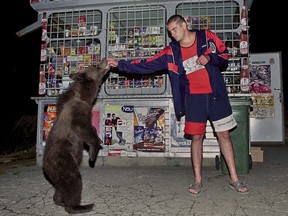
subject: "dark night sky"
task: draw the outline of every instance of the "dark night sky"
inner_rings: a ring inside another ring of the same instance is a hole
[[[285,8],[284,3],[285,2],[279,1],[257,0],[253,0],[251,8],[249,12],[249,25],[250,27],[249,32],[250,36],[249,38],[250,46],[249,48],[251,53],[279,52],[280,50],[282,57],[282,80],[284,91],[284,107],[286,112],[288,105],[288,89],[284,82],[287,78],[287,75],[288,65],[287,59],[288,55],[288,47],[284,39],[282,31],[286,29],[277,27],[284,22],[282,8]]]
[[[3,81],[1,86],[3,102],[9,101],[8,106],[6,102],[5,109],[10,111],[11,115],[36,114],[37,108],[35,101],[31,100],[31,96],[37,96],[38,88],[38,80],[40,52],[40,46],[41,30],[39,29],[20,38],[16,37],[16,32],[29,25],[37,20],[37,13],[29,6],[29,0],[7,1],[13,5],[8,6],[11,15],[9,19],[5,18],[7,27],[2,28],[1,32],[5,30],[7,38],[4,41],[5,53],[2,49],[2,56],[4,53],[4,67],[8,67],[2,73],[1,77]],[[280,36],[284,34],[279,31],[285,30],[276,27],[277,22],[285,22],[282,18],[283,13],[280,12],[284,3],[276,2],[265,0],[253,0],[249,13],[250,53],[271,52],[282,51],[283,68],[283,80],[287,76],[284,71],[287,70],[287,65],[284,61],[287,57],[287,44],[284,51],[284,40]],[[287,94],[284,94],[285,104],[287,100]],[[10,116],[7,113],[6,117]],[[284,89],[286,93],[288,91]]]
[[[3,102],[5,103],[5,113],[4,117],[9,118],[14,118],[26,114],[36,114],[37,108],[35,101],[31,100],[31,97],[37,95],[38,90],[39,70],[40,59],[41,29],[35,31],[20,38],[16,34],[16,32],[33,23],[37,20],[38,13],[31,8],[28,0],[18,0],[14,1],[8,1],[8,9],[11,9],[9,18],[7,22],[3,22],[5,26],[0,32],[6,31],[4,43],[5,51],[4,53],[2,49],[2,57],[4,54],[5,69],[5,73],[2,71],[1,79],[4,80],[1,86]]]

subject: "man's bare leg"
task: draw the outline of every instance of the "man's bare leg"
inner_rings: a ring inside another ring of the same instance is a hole
[[[194,177],[194,182],[189,188],[189,192],[193,194],[198,194],[202,185],[202,170],[203,150],[203,139],[204,135],[193,135],[190,152],[191,156],[191,161],[193,169]]]
[[[230,179],[230,183],[238,182],[239,180],[236,169],[236,165],[235,162],[233,145],[230,136],[230,132],[228,131],[225,131],[221,132],[217,132],[217,135],[220,147],[221,152],[224,157],[229,171]],[[240,188],[239,187],[239,192],[247,192],[248,190],[249,189],[245,186]]]

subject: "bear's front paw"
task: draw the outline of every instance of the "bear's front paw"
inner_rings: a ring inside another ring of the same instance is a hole
[[[96,159],[92,160],[90,158],[88,162],[90,167],[92,168],[96,167],[95,166]]]

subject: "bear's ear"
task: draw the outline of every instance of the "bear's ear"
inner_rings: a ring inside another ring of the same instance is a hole
[[[74,72],[76,73],[71,73],[69,76],[69,78],[75,81],[83,81],[81,80],[85,79],[85,73],[81,72]]]

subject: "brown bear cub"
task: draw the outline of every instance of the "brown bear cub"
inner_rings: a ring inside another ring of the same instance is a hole
[[[97,66],[90,66],[85,70],[69,75],[73,81],[65,92],[58,97],[57,106],[57,118],[47,138],[43,158],[43,163],[42,167],[44,175],[48,181],[52,184],[55,189],[55,193],[53,199],[56,205],[63,206],[68,213],[73,214],[88,212],[93,209],[94,204],[81,205],[82,179],[79,168],[82,161],[83,154],[83,150],[89,151],[89,166],[94,167],[99,150],[102,149],[101,140],[98,136],[96,129],[92,124],[92,109],[95,102],[104,77],[110,68],[106,59],[103,59]]]

